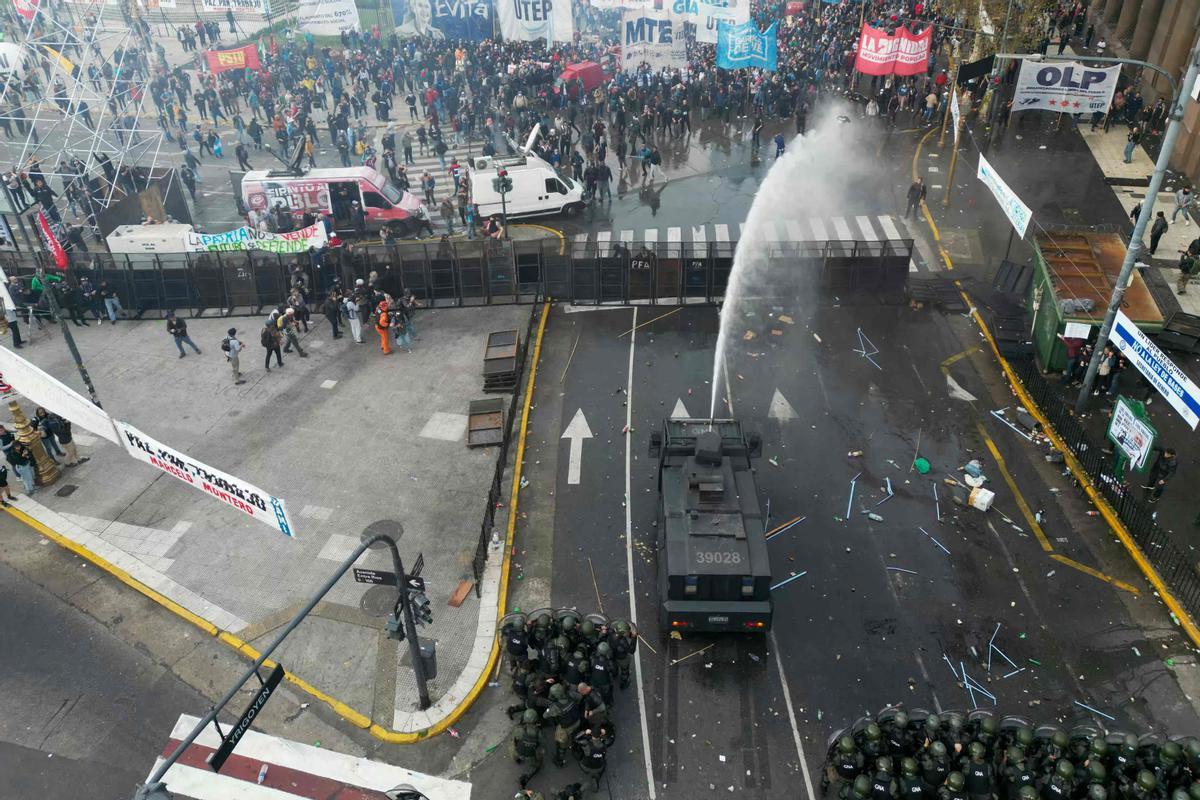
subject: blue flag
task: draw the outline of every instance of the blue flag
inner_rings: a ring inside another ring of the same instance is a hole
[[[736,25],[723,21],[719,22],[716,55],[717,66],[722,69],[757,68],[773,71],[777,69],[777,50],[776,23],[772,24],[768,29],[760,33],[752,19],[745,23]]]
[[[441,32],[445,39],[478,41],[490,38],[493,28],[491,0],[430,0],[432,15],[432,27]]]

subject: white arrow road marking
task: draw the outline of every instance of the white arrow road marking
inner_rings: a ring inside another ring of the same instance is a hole
[[[975,396],[961,386],[951,375],[947,374],[946,377],[949,395],[953,398],[969,402],[973,402],[977,400]]]
[[[584,439],[589,439],[593,437],[582,410],[579,408],[565,430],[561,438],[570,440],[570,448],[568,472],[568,484],[575,485],[580,483],[582,452],[582,444]]]
[[[769,406],[768,417],[776,419],[782,422],[788,421],[798,417],[797,412],[777,388]]]
[[[682,399],[678,398],[670,417],[672,419],[691,419],[692,417],[684,405]]]

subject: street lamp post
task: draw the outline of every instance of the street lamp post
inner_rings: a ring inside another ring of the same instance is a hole
[[[1078,56],[1046,57],[1036,54],[997,54],[997,59],[1006,58],[1044,60],[1058,60],[1131,64],[1150,69],[1165,76],[1172,87],[1171,111],[1156,164],[1128,245],[1123,263],[1106,312],[1075,406],[1076,413],[1083,413],[1103,352],[1103,346],[1108,340],[1117,312],[1121,305],[1142,247],[1142,237],[1154,213],[1155,202],[1166,173],[1173,148],[1181,130],[1187,90],[1195,84],[1200,70],[1200,37],[1191,49],[1187,70],[1181,83],[1177,83],[1171,73],[1156,65],[1133,59]]]

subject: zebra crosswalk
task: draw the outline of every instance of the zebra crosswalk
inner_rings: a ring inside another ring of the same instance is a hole
[[[914,240],[914,247],[909,272],[929,272],[941,270],[940,264],[918,226],[896,215],[857,215],[795,220],[775,220],[757,224],[751,233],[747,223],[713,223],[694,226],[669,226],[663,229],[658,228],[607,230],[569,235],[573,249],[581,251],[594,244],[598,255],[607,258],[616,242],[623,242],[627,247],[634,243],[652,245],[689,245],[693,248],[716,244],[734,245],[752,233],[758,240],[785,253],[792,247],[802,249],[805,244],[829,243],[829,247],[851,253],[856,242],[868,245],[891,241]]]

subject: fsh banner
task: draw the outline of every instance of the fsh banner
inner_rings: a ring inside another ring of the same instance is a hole
[[[913,34],[905,27],[901,26],[893,36],[884,31],[864,24],[861,32],[855,67],[861,73],[871,75],[887,75],[910,76],[927,72],[932,40],[932,27],[928,27],[921,34]]]
[[[643,9],[627,9],[622,12],[621,33],[621,59],[622,69],[627,72],[635,71],[644,65],[653,71],[668,68],[683,67],[686,63],[686,42],[682,28],[682,18],[675,17],[667,9],[659,10],[648,7]]]
[[[757,68],[773,71],[777,68],[777,54],[776,23],[772,24],[767,30],[760,32],[753,20],[737,25],[722,21],[718,28],[718,41],[716,51],[717,67],[723,69]]]
[[[570,0],[495,0],[497,18],[503,39],[513,41],[529,41],[544,40],[548,42],[570,43],[573,39],[574,27]]]
[[[355,30],[360,28],[360,20],[355,0],[300,0],[298,8],[298,26],[301,30],[318,35],[338,36],[343,30]]]
[[[431,0],[432,27],[441,33],[444,39],[480,41],[490,38],[493,28],[491,0]]]
[[[208,50],[205,55],[211,72],[218,73],[233,69],[246,69],[257,70],[261,67],[256,46],[251,44],[232,50]]]
[[[1121,69],[1120,65],[1107,68],[1097,68],[1077,62],[1058,62],[1047,64],[1024,60],[1021,66],[1013,101],[1013,110],[1048,110],[1078,113],[1104,112],[1109,108],[1117,85]]]

